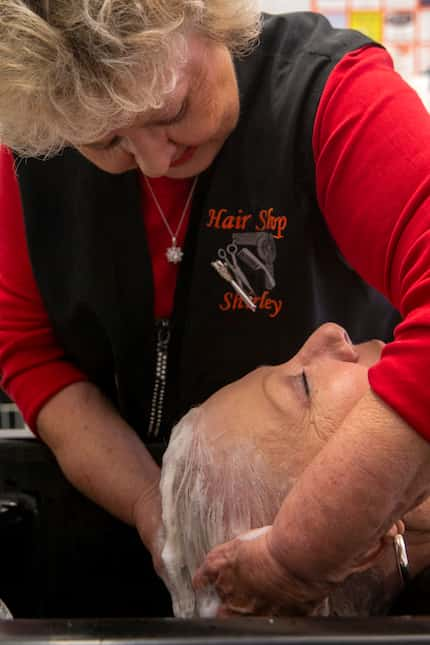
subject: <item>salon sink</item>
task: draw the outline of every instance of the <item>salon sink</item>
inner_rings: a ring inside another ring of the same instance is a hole
[[[20,620],[0,622],[0,644],[5,645],[56,645],[96,645],[212,645],[316,645],[340,643],[344,644],[367,645],[374,643],[403,645],[417,643],[430,643],[430,618],[402,618],[341,619],[337,618],[291,619],[269,619],[243,618],[232,620],[214,620],[136,619],[48,620]]]
[[[67,482],[48,448],[36,439],[0,439],[0,597],[9,608],[15,618],[24,619],[87,618],[140,616],[151,617],[172,615],[169,595],[160,579],[155,575],[149,554],[145,551],[136,531],[108,514],[83,496]],[[152,446],[151,451],[156,460],[161,458],[160,446]],[[151,589],[150,597],[145,597],[145,589]]]

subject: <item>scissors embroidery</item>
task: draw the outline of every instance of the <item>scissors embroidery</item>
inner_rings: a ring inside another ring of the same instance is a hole
[[[249,281],[239,265],[236,257],[238,252],[238,247],[236,243],[232,243],[227,245],[226,249],[220,248],[218,251],[218,256],[227,266],[237,282],[242,289],[246,288],[249,294],[256,295]]]

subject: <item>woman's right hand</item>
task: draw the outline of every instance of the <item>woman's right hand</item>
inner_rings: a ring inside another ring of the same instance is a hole
[[[199,593],[210,587],[215,589],[221,601],[217,614],[220,618],[241,615],[268,616],[287,615],[310,615],[322,605],[329,590],[321,586],[312,587],[294,578],[273,556],[269,548],[272,526],[267,526],[249,532],[214,548],[206,557],[205,561],[195,575],[193,581],[194,589]]]
[[[161,498],[159,488],[159,480],[153,482],[151,486],[142,491],[137,500],[134,510],[134,520],[135,526],[145,546],[151,554],[154,568],[157,574],[164,580],[164,568],[161,556],[163,544],[163,530],[162,517]]]

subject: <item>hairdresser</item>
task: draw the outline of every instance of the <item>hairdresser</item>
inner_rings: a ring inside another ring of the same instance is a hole
[[[17,403],[30,427],[50,447],[66,477],[83,493],[137,531],[161,574],[159,469],[144,444],[165,443],[174,420],[223,385],[259,365],[286,361],[321,322],[333,320],[350,331],[354,343],[375,337],[391,341],[369,374],[369,388],[343,423],[343,427],[312,462],[275,521],[270,541],[255,542],[251,560],[238,553],[205,573],[217,585],[233,562],[233,592],[222,611],[258,612],[278,575],[291,580],[292,607],[307,607],[333,581],[347,573],[358,552],[429,493],[428,378],[430,360],[429,216],[430,118],[414,92],[395,74],[387,52],[357,32],[333,30],[323,17],[308,12],[262,19],[254,0],[75,0],[2,0],[0,7],[0,216],[0,357],[2,386]],[[257,600],[241,574],[259,561],[266,575]]]

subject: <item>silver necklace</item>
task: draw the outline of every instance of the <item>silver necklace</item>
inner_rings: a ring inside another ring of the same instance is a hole
[[[181,216],[175,232],[173,232],[160,204],[150,183],[148,178],[144,176],[146,182],[163,222],[171,237],[171,246],[166,249],[166,255],[168,262],[175,264],[180,263],[183,257],[183,252],[181,247],[177,245],[177,238],[186,215],[196,186],[198,177],[195,177]]]

